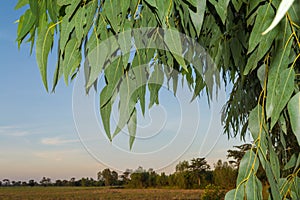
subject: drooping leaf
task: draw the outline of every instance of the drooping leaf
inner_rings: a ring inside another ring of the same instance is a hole
[[[182,39],[180,36],[179,32],[175,30],[170,30],[169,28],[169,30],[165,32],[164,40],[166,44],[166,45],[171,53],[178,63],[182,66],[184,70],[187,70],[187,67],[183,58],[182,45]]]
[[[196,1],[196,12],[195,12],[191,9],[189,9],[190,16],[196,31],[197,34],[197,38],[200,34],[200,32],[201,30],[204,17],[206,5],[206,1]]]
[[[129,61],[131,46],[131,32],[129,31],[127,31],[121,34],[119,34],[118,41],[118,42],[120,46],[121,54],[122,54],[123,64],[123,65],[125,69]]]
[[[137,126],[137,115],[135,107],[133,111],[133,112],[129,120],[128,124],[129,138],[129,142],[130,148],[131,150],[135,139]]]
[[[243,183],[240,187],[240,189],[236,189],[230,190],[230,191],[226,193],[225,198],[225,200],[239,200],[244,198],[244,194],[243,189],[244,185]]]
[[[284,16],[289,9],[292,5],[294,1],[295,0],[282,0],[280,4],[276,13],[276,15],[270,26],[261,34],[264,35],[266,34],[274,28],[280,21]]]
[[[62,52],[63,52],[66,45],[69,39],[71,34],[72,34],[74,28],[75,26],[74,19],[73,17],[71,21],[68,21],[70,20],[66,17],[65,16],[62,20],[60,34],[60,39],[59,43],[60,43],[59,45]]]
[[[288,161],[284,167],[284,171],[285,170],[295,167],[297,160],[296,154],[293,154],[289,161]]]
[[[294,90],[294,84],[295,74],[294,69],[290,68],[284,70],[280,73],[279,80],[276,90],[276,94],[274,97],[275,99],[273,100],[274,104],[274,109],[272,113],[271,120],[271,129],[275,125],[279,118],[281,112],[287,104],[291,97]],[[269,76],[269,81],[273,82],[273,76]]]
[[[271,22],[274,16],[274,12],[270,4],[266,4],[268,5],[261,6],[258,8],[254,26],[250,36],[249,41],[248,53],[252,52],[255,48],[261,41],[265,36],[262,36],[260,31],[266,28],[268,23]],[[271,43],[270,41],[267,42]]]
[[[145,97],[146,93],[147,75],[147,70],[148,66],[144,65],[141,64],[144,63],[140,60],[145,59],[145,54],[143,54],[141,50],[140,50],[138,54],[137,54],[132,62],[132,70],[135,76],[137,85],[136,92],[138,96],[143,116],[145,113],[146,102]],[[144,55],[141,55],[142,54]]]
[[[299,92],[291,98],[288,104],[288,111],[293,132],[297,139],[299,145],[300,143],[300,92]]]
[[[109,23],[111,27],[114,31],[114,32],[118,33],[120,29],[120,22],[118,17],[116,13],[116,11],[120,11],[120,8],[117,1],[109,0],[111,1],[105,1],[103,7],[103,14],[109,22]]]
[[[260,180],[259,180],[255,174],[251,174],[246,184],[246,192],[247,200],[261,200],[263,199],[262,192],[262,184]]]
[[[156,0],[145,0],[150,6],[158,9],[157,5],[156,4]]]
[[[243,0],[233,0],[231,1],[234,6],[235,10],[238,11],[239,11],[243,3]]]
[[[116,129],[115,130],[113,136],[114,137],[121,131],[128,122],[128,121],[134,110],[138,99],[136,93],[135,94],[136,86],[136,81],[130,77],[132,76],[127,73],[126,73],[121,83],[119,91],[120,100],[119,105],[119,118]]]
[[[107,95],[107,86],[105,86],[102,90],[100,94],[100,105],[102,104],[101,108],[100,106],[100,111],[101,117],[105,132],[110,141],[112,141],[111,131],[110,126],[111,112],[112,106],[114,102],[115,98],[116,95],[113,95],[108,102],[107,101],[105,105],[103,102],[103,98],[104,100]]]
[[[104,71],[107,82],[106,92],[105,94],[107,95],[103,95],[101,100],[100,107],[104,106],[111,98],[113,95],[118,85],[122,78],[123,72],[122,58],[120,55],[120,57],[116,59],[113,63],[108,66]]]
[[[16,10],[21,8],[26,5],[29,4],[29,0],[19,0],[14,9]]]
[[[97,46],[89,53],[87,57],[88,57],[91,68],[90,76],[87,82],[86,87],[89,88],[96,80],[100,74],[103,68],[109,53],[109,49],[107,48],[105,44],[102,43]]]
[[[39,16],[39,2],[35,0],[29,0],[29,3],[31,11],[33,14],[34,15],[37,17]],[[42,15],[44,14],[43,12]]]
[[[53,22],[55,23],[57,22],[58,12],[57,0],[47,0],[46,2],[46,6],[50,17]]]
[[[78,42],[76,38],[72,38],[67,44],[64,53],[64,58],[62,64],[63,69],[64,77],[66,84],[68,84],[68,78],[74,73],[75,69],[77,69],[81,62],[81,53],[78,47]]]
[[[237,185],[241,183],[246,180],[248,176],[257,171],[259,165],[259,161],[255,154],[252,150],[248,150],[245,154],[240,162],[238,175],[237,180]]]
[[[249,117],[249,128],[252,136],[255,141],[260,137],[261,137],[262,132],[264,132],[263,125],[264,121],[264,114],[261,106],[259,105],[258,105],[250,112]]]
[[[162,28],[166,28],[166,19],[168,18],[168,14],[169,10],[172,5],[172,1],[166,0],[156,0],[156,5],[158,9],[156,11],[158,18],[162,27]]]
[[[218,14],[221,19],[223,24],[225,24],[225,22],[227,15],[227,8],[229,4],[230,0],[218,0],[220,1],[213,0],[209,0],[214,6]]]
[[[162,66],[160,65],[155,65],[154,68],[154,70],[149,79],[148,86],[150,93],[150,99],[149,108],[151,108],[155,103],[158,104],[159,102],[158,94],[160,89],[162,86],[164,79],[164,74],[162,70]]]
[[[291,30],[287,27],[287,20],[284,27],[285,29],[283,33],[281,33],[276,44],[275,54],[271,62],[268,77],[267,89],[266,108],[267,119],[268,119],[272,116],[274,109],[278,109],[276,106],[279,100],[279,97],[284,93],[286,92],[281,89],[285,89],[286,85],[285,83],[282,83],[281,76],[282,71],[287,68],[290,62],[289,56],[290,54],[292,42],[289,38],[291,34]],[[290,75],[292,74],[288,73],[290,74],[285,74],[284,78],[285,76],[284,82],[285,82],[290,80]]]
[[[53,43],[53,39],[54,31],[52,27],[52,23],[48,24],[46,18],[46,14],[44,14],[40,20],[40,22],[38,30],[38,35],[36,45],[36,57],[44,85],[47,91],[48,91],[47,74],[47,66],[48,56],[51,49]]]
[[[35,15],[32,14],[31,10],[27,10],[23,16],[22,17],[22,21],[19,22],[19,27],[21,28],[18,28],[18,35],[17,40],[21,40],[29,33],[33,26],[36,22],[36,18]]]
[[[84,36],[84,27],[86,24],[86,20],[87,20],[85,15],[85,11],[84,7],[81,7],[76,13],[74,17],[75,19],[75,26],[76,36],[78,41],[81,41]]]

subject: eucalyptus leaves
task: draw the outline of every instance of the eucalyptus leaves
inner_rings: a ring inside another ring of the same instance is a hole
[[[222,75],[224,81],[232,83],[233,88],[223,113],[224,130],[229,135],[244,137],[246,133],[251,133],[253,140],[253,149],[246,153],[240,165],[236,188],[227,194],[226,199],[261,199],[263,186],[256,174],[258,166],[263,167],[270,185],[270,199],[300,199],[299,182],[300,149],[299,145],[300,131],[300,109],[299,82],[300,66],[299,62],[300,52],[300,2],[290,0],[284,1],[274,0],[270,1],[250,0],[137,0],[124,1],[110,0],[101,1],[95,0],[19,0],[16,8],[30,5],[19,20],[17,41],[21,44],[27,38],[33,48],[36,43],[36,56],[44,84],[48,91],[47,58],[56,41],[58,56],[52,90],[54,90],[60,78],[64,77],[66,84],[75,77],[83,59],[86,78],[86,90],[97,83],[97,79],[102,72],[106,78],[106,85],[100,93],[100,110],[107,135],[109,139],[116,135],[126,124],[131,132],[130,147],[134,141],[137,101],[141,106],[141,111],[145,111],[146,90],[150,90],[150,108],[154,103],[159,103],[158,92],[163,81],[172,81],[175,94],[180,73],[184,80],[194,93],[194,99],[204,90],[209,99],[213,96],[213,85],[219,85],[219,76]],[[119,127],[111,134],[109,119],[112,104],[118,94],[121,98]],[[204,48],[196,48],[199,43]]]

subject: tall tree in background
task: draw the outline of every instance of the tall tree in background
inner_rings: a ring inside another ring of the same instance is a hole
[[[230,165],[226,162],[222,162],[222,160],[217,160],[219,161],[215,164],[213,174],[213,181],[215,185],[219,186],[224,189],[231,189],[235,187],[235,181],[237,177],[237,171]]]
[[[251,149],[252,148],[252,144],[243,144],[239,146],[235,146],[233,147],[239,150],[230,150],[232,149],[228,150],[227,151],[227,158],[231,158],[234,160],[230,160],[229,163],[236,167],[237,169],[239,165],[241,160],[247,151]]]
[[[197,178],[198,182],[199,187],[201,184],[201,177],[206,171],[210,169],[210,167],[205,159],[206,158],[194,158],[191,160],[191,164],[188,167],[196,178]]]
[[[58,54],[52,91],[62,76],[67,84],[75,77],[79,70],[83,52],[87,91],[96,83],[99,75],[103,73],[106,79],[106,85],[100,93],[100,110],[105,130],[109,139],[117,135],[122,128],[127,124],[131,136],[129,142],[132,148],[136,129],[136,106],[140,104],[143,114],[145,110],[146,89],[150,91],[150,107],[159,102],[158,91],[162,88],[160,84],[150,84],[155,77],[161,84],[165,79],[172,84],[175,95],[179,76],[184,78],[196,97],[203,91],[207,92],[208,99],[211,100],[214,86],[220,85],[219,77],[222,77],[225,84],[229,83],[233,85],[230,97],[223,110],[224,131],[230,137],[245,137],[246,133],[250,133],[253,139],[253,149],[246,151],[240,162],[236,189],[231,191],[226,195],[226,199],[262,199],[262,185],[256,174],[259,164],[263,167],[271,187],[270,198],[281,199],[288,197],[295,199],[300,199],[299,174],[300,157],[299,153],[300,129],[300,94],[299,90],[300,80],[300,38],[300,2],[292,0],[245,0],[241,1],[235,0],[133,0],[127,1],[109,0],[38,0],[19,0],[16,9],[29,5],[19,20],[17,41],[20,45],[26,38],[36,50],[36,56],[44,85],[48,91],[47,60],[49,53],[53,46],[54,40],[58,40]],[[120,98],[120,115],[118,125],[112,135],[110,125],[111,109],[118,94]],[[166,49],[152,48],[153,43],[143,44],[141,38],[131,38],[142,34],[137,31],[131,35],[137,28],[154,27],[145,33],[147,38],[156,42],[155,46],[164,45]],[[133,40],[136,46],[145,46],[134,53],[132,62],[128,63],[129,51]],[[211,57],[214,64],[195,49],[194,41],[201,45]],[[97,49],[109,39],[112,45],[107,48]],[[93,57],[93,52],[101,49],[100,57]],[[154,60],[152,64],[142,68],[138,66]],[[179,32],[189,37],[181,41]],[[134,88],[138,83],[143,83],[142,87]],[[134,90],[133,96],[126,97]],[[110,37],[122,34],[121,37]],[[263,33],[268,28],[268,32]]]

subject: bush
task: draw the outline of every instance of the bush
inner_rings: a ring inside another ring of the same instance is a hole
[[[201,199],[204,200],[219,200],[224,199],[225,195],[225,192],[221,190],[222,189],[218,186],[216,186],[214,185],[210,184],[206,186],[203,194]]]

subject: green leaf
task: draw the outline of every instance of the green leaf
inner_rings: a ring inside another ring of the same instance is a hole
[[[158,7],[156,3],[156,0],[145,0],[150,6],[155,8],[158,9]]]
[[[91,68],[90,76],[87,82],[86,88],[89,88],[97,79],[101,72],[103,68],[107,57],[109,52],[108,52],[109,50],[104,43],[100,44],[89,53],[87,57],[88,57]]]
[[[148,86],[150,93],[150,99],[149,108],[151,108],[155,103],[158,104],[159,104],[158,95],[159,91],[162,86],[164,79],[164,74],[161,65],[156,64],[155,66],[154,64],[154,70],[150,77],[148,84]]]
[[[125,18],[127,14],[127,11],[130,7],[130,2],[132,1],[119,1],[122,14],[122,18],[123,16]]]
[[[170,5],[171,2],[172,4],[172,1],[168,0],[156,0],[156,4],[158,9],[156,10],[158,18],[159,18],[161,26],[163,27],[161,28],[166,28],[166,20],[168,13]]]
[[[246,184],[246,192],[247,200],[261,200],[263,199],[262,192],[262,184],[258,178],[253,174],[251,174]]]
[[[130,148],[131,150],[135,139],[137,126],[137,112],[135,108],[134,108],[133,112],[129,120],[128,125],[129,137],[130,135],[129,142]]]
[[[225,198],[225,200],[239,200],[244,199],[244,193],[242,189],[233,189],[226,193]],[[240,188],[241,188],[245,187],[243,185],[245,184],[242,184]]]
[[[100,105],[102,104],[102,106],[100,106],[100,110],[101,117],[105,132],[110,141],[112,141],[112,139],[110,127],[110,123],[111,111],[114,100],[116,95],[113,95],[108,102],[107,101],[105,105],[103,102],[103,101],[107,95],[107,86],[105,86],[102,90],[100,94]]]
[[[250,13],[252,13],[253,9],[254,9],[258,6],[261,1],[259,0],[252,0],[248,2],[249,4],[248,13],[247,11],[248,15]]]
[[[76,13],[74,17],[75,19],[75,26],[76,36],[78,41],[81,41],[84,36],[84,27],[86,24],[86,20],[87,20],[85,15],[85,11],[84,7],[80,7],[78,11]]]
[[[294,1],[293,5],[291,7],[288,12],[290,16],[292,21],[296,24],[300,24],[300,12],[299,14],[300,6],[300,1]]]
[[[261,88],[265,88],[264,87],[266,76],[266,65],[264,64],[262,65],[261,65],[257,71],[257,76],[260,82]]]
[[[289,9],[292,5],[294,1],[295,0],[284,0],[284,1],[282,0],[277,10],[276,15],[270,26],[261,34],[264,35],[266,34],[274,28],[280,21],[284,16]]]
[[[296,154],[293,154],[289,161],[288,161],[284,167],[284,171],[285,170],[295,167],[297,160]]]
[[[70,2],[71,1],[67,1],[70,3],[64,3],[65,5],[69,5],[66,8],[66,14],[65,18],[66,16],[68,20],[72,20],[70,19],[74,17],[72,17],[77,10],[78,12],[78,9],[82,9],[83,8],[79,7],[79,5],[81,2],[81,0],[73,0]]]
[[[130,31],[126,31],[121,34],[119,34],[118,38],[118,42],[120,46],[123,62],[124,68],[126,68],[129,61],[130,52],[131,48],[131,37],[132,39],[131,33]]]
[[[103,7],[103,15],[106,16],[107,20],[108,20],[111,27],[114,31],[114,32],[118,33],[120,30],[120,22],[117,16],[118,16],[119,13],[116,12],[120,10],[120,8],[118,2],[118,1],[111,0],[109,1],[105,1]]]
[[[187,0],[192,6],[196,8],[199,1],[195,0]]]
[[[291,67],[290,69],[286,69],[280,72],[278,84],[276,88],[276,94],[272,97],[274,98],[273,103],[274,107],[271,118],[271,129],[276,124],[279,118],[281,112],[287,104],[291,97],[293,93],[294,89],[294,85],[295,73],[294,71]],[[270,72],[269,80],[272,84],[274,78]]]
[[[122,78],[123,72],[122,58],[121,56],[118,58],[111,64],[105,69],[104,73],[107,81],[106,94],[105,96],[102,96],[102,101],[101,99],[100,107],[104,106],[111,98],[120,82]]]
[[[272,46],[273,42],[277,35],[278,34],[280,33],[280,27],[276,27],[275,29],[271,31],[268,35],[260,37],[260,41],[257,49],[253,52],[248,60],[247,64],[243,73],[246,75],[251,71],[252,71],[257,68],[257,63],[261,60]]]
[[[261,31],[265,29],[267,26],[272,20],[274,16],[274,11],[270,4],[268,4],[266,5],[260,6],[257,11],[257,14],[254,26],[250,36],[249,41],[248,53],[251,53],[255,48],[263,39],[264,37],[266,37],[261,35]],[[272,42],[270,41],[268,41],[270,46]]]
[[[147,74],[147,69],[148,65],[142,65],[142,60],[145,60],[146,55],[141,52],[146,50],[139,50],[137,54],[134,58],[132,62],[132,70],[135,76],[137,86],[136,91],[137,94],[139,99],[140,105],[142,112],[143,116],[145,114],[145,110],[146,102],[145,98],[146,94]],[[142,54],[144,55],[141,55]]]
[[[244,2],[243,0],[232,0],[232,4],[233,4],[236,11],[239,11],[241,7]],[[251,0],[253,1],[255,0]]]
[[[60,6],[68,5],[71,4],[70,0],[57,0],[57,4]]]
[[[36,0],[29,0],[29,3],[31,11],[33,14],[34,15],[37,17],[39,16],[39,2]],[[42,14],[44,14],[43,12]]]
[[[196,12],[192,11],[194,10],[189,9],[190,16],[193,24],[195,28],[197,35],[197,37],[199,37],[203,22],[205,11],[206,5],[206,1],[196,1]]]
[[[18,28],[18,36],[17,40],[23,40],[24,37],[29,33],[33,26],[36,22],[36,17],[32,14],[31,10],[27,10],[23,16],[22,17],[21,16],[22,20],[20,20],[19,25],[20,28]]]
[[[29,4],[29,0],[19,0],[17,4],[14,9],[16,10],[21,8],[26,5]]]
[[[282,197],[280,193],[279,187],[278,180],[275,179],[275,175],[273,170],[269,162],[265,162],[265,170],[268,180],[270,184],[271,190],[272,195],[274,199],[282,199]]]
[[[57,0],[47,0],[46,3],[47,9],[51,19],[55,24],[57,21],[58,11],[57,4]]]
[[[47,91],[48,91],[47,74],[47,62],[49,53],[51,49],[53,43],[53,39],[54,31],[52,27],[52,23],[48,24],[46,20],[46,14],[44,14],[40,20],[40,23],[38,29],[38,34],[36,46],[36,57],[37,61],[40,71],[44,85]]]
[[[278,157],[271,143],[271,141],[269,141],[270,145],[269,143],[269,148],[270,162],[270,166],[272,170],[272,173],[276,181],[278,182],[278,181],[280,177],[280,166]]]
[[[282,95],[288,93],[282,90],[286,88],[291,78],[290,79],[291,75],[295,72],[288,71],[290,72],[284,71],[290,63],[289,55],[291,50],[292,40],[288,40],[291,34],[291,30],[288,26],[286,19],[283,33],[279,35],[278,41],[276,43],[276,47],[274,55],[271,61],[268,77],[267,90],[266,107],[266,111],[267,119],[271,118],[273,113],[274,109],[278,109],[278,105],[276,105],[280,99],[279,99]],[[286,100],[286,98],[280,103],[283,104]],[[281,77],[284,78],[282,81]],[[282,76],[281,74],[284,72]]]
[[[259,166],[259,161],[255,154],[252,150],[248,150],[243,157],[241,161],[239,166],[239,170],[237,180],[237,185],[247,180],[247,177],[252,174],[256,172]]]
[[[299,92],[291,98],[288,104],[288,111],[291,125],[293,132],[297,139],[299,145],[300,143],[300,92]]]
[[[183,69],[187,71],[187,67],[183,58],[182,45],[182,38],[180,37],[180,33],[176,30],[172,29],[168,29],[165,33],[164,38],[164,42],[165,40],[166,45],[173,56],[179,64],[180,65],[184,68]]]
[[[229,4],[230,0],[217,0],[219,1],[213,0],[209,0],[214,6],[218,14],[221,19],[223,24],[225,24],[225,21],[227,17],[227,8]]]
[[[77,69],[81,62],[81,53],[79,48],[78,47],[78,42],[76,38],[72,38],[67,44],[65,49],[63,63],[62,63],[64,75],[64,78],[67,85],[68,83],[68,78],[74,73],[75,69]]]
[[[62,22],[60,28],[61,26],[60,34],[60,38],[59,43],[61,51],[63,52],[66,45],[70,37],[70,36],[72,33],[75,26],[74,17],[70,22],[69,20],[66,16],[64,18],[63,16]]]
[[[258,138],[259,138],[262,132],[264,132],[263,125],[263,111],[261,106],[259,105],[258,105],[250,112],[249,117],[249,128],[252,136],[255,142]]]
[[[135,92],[136,88],[136,81],[133,79],[131,79],[131,74],[126,73],[124,78],[122,82],[121,83],[119,93],[120,98],[119,107],[119,118],[118,122],[117,127],[114,132],[113,137],[114,137],[124,128],[125,124],[127,124],[129,119],[133,112],[138,99],[137,100],[137,96]]]

